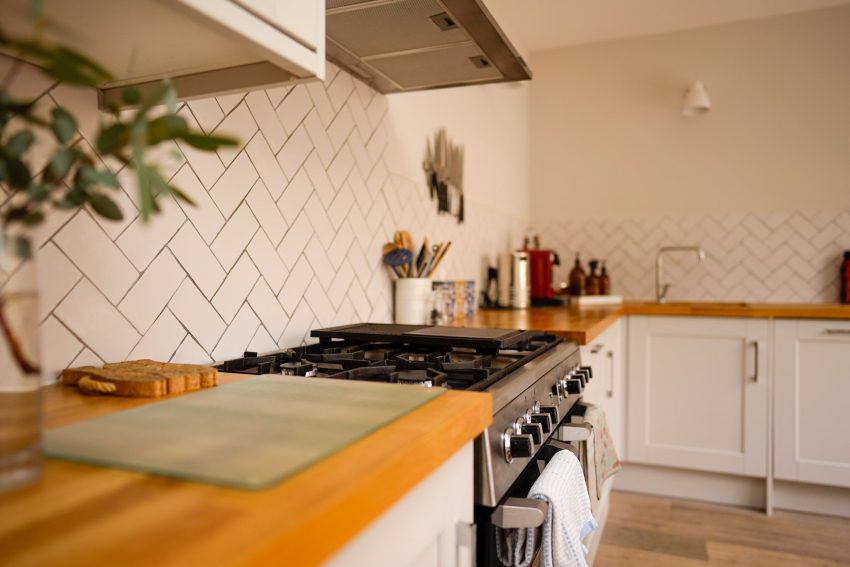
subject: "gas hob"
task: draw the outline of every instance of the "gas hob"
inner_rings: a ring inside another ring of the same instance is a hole
[[[246,352],[243,357],[223,362],[217,368],[222,371],[249,374],[279,374],[322,378],[397,383],[465,390],[483,390],[511,372],[562,341],[553,335],[512,330],[476,329],[433,326],[378,324],[357,324],[312,331],[311,336],[319,339],[318,343],[286,349],[262,355]]]

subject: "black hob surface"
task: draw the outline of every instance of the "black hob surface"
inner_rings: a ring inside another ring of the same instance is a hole
[[[246,352],[244,357],[226,361],[217,367],[220,371],[249,374],[284,374],[308,377],[413,384],[429,387],[438,386],[454,389],[481,390],[560,342],[559,338],[552,335],[503,330],[373,324],[359,324],[312,331],[311,335],[320,339],[319,343],[284,350],[259,356],[255,353]]]

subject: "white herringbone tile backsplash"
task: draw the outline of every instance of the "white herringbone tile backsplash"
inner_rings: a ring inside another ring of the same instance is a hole
[[[850,250],[850,210],[807,211],[713,215],[688,215],[653,218],[634,218],[567,221],[548,226],[540,232],[543,244],[558,251],[563,262],[556,274],[558,281],[565,280],[578,251],[584,263],[591,258],[605,259],[612,282],[612,291],[629,299],[654,299],[654,271],[656,250],[664,245],[700,244],[706,252],[706,261],[699,263],[694,253],[666,254],[664,262],[665,281],[671,283],[669,299],[735,301],[834,302],[838,299],[838,275],[842,250]]]
[[[138,217],[132,174],[118,173],[124,189],[117,195],[126,219],[120,222],[107,222],[85,211],[52,214],[35,236],[41,285],[43,360],[47,379],[66,366],[144,358],[201,363],[239,356],[245,350],[265,351],[301,344],[310,329],[364,320],[391,320],[391,282],[380,260],[381,248],[397,229],[409,228],[417,240],[425,235],[454,243],[436,277],[479,279],[480,257],[493,257],[509,242],[520,242],[525,222],[486,210],[478,203],[467,206],[466,224],[458,225],[452,216],[438,216],[418,171],[406,177],[390,172],[384,156],[390,142],[386,98],[329,64],[327,81],[188,102],[179,113],[204,131],[232,134],[243,142],[239,147],[209,155],[178,144],[162,152],[162,162],[177,186],[190,195],[198,207],[185,206],[169,198],[152,224],[143,224]],[[62,104],[81,116],[80,143],[88,145],[98,120],[94,93],[44,85],[43,105]],[[30,92],[40,81],[33,71],[25,80]],[[2,285],[15,275],[13,269],[0,272]]]

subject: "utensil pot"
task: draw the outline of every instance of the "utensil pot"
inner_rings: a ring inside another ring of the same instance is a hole
[[[430,278],[400,278],[395,281],[395,315],[394,319],[396,324],[426,324],[428,319],[428,305],[432,290],[432,283]]]

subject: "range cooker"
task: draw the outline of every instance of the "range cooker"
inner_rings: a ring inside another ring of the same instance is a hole
[[[476,540],[478,565],[499,565],[497,540],[500,528],[535,527],[542,521],[543,511],[537,501],[524,499],[544,466],[555,452],[567,448],[558,435],[559,429],[570,423],[571,414],[583,408],[579,402],[583,388],[592,377],[591,368],[580,365],[578,346],[553,335],[516,330],[459,328],[451,327],[362,323],[310,331],[319,342],[261,355],[248,352],[244,357],[226,361],[216,367],[221,371],[252,374],[280,373],[314,379],[363,380],[489,392],[493,399],[493,422],[474,442]]]

